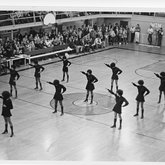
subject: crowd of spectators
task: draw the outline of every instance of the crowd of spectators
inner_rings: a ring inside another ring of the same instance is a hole
[[[64,45],[66,44],[76,52],[77,54],[81,52],[87,52],[92,51],[99,48],[103,48],[109,45],[127,43],[128,41],[128,30],[130,29],[122,27],[117,24],[113,25],[109,24],[109,25],[102,24],[104,25],[98,26],[96,23],[92,26],[88,25],[86,26],[85,24],[78,28],[75,26],[71,26],[65,27],[64,26],[62,30],[55,29],[49,32],[44,32],[42,29],[38,32],[31,28],[30,32],[27,34],[26,32],[23,36],[20,31],[14,36],[13,40],[7,38],[4,40],[0,40],[0,54],[7,58],[9,58],[16,55],[39,49],[54,47],[58,45]]]

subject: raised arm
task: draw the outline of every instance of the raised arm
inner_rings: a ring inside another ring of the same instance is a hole
[[[86,75],[88,74],[83,71],[80,71],[82,74]]]
[[[33,67],[35,66],[32,64],[27,64],[29,65]]]
[[[110,93],[116,96],[116,94],[112,91],[110,89],[106,88],[108,91]]]
[[[56,53],[56,57],[60,58],[62,60],[64,59],[61,57],[57,54]]]
[[[132,82],[133,85],[137,87],[139,85],[136,85],[136,84]]]
[[[51,82],[47,81],[48,84],[55,85]]]
[[[109,64],[104,63],[107,67],[111,68]]]

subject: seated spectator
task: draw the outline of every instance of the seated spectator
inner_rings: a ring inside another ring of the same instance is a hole
[[[55,36],[54,40],[53,41],[53,45],[55,46],[60,45],[61,42],[58,36]]]
[[[77,36],[74,41],[75,46],[76,50],[76,52],[77,54],[81,52],[83,52],[83,48],[84,48],[82,41],[80,39],[79,40]]]
[[[100,37],[97,35],[95,40],[94,43],[96,49],[101,48],[103,48],[103,44]]]
[[[30,42],[34,40],[33,37],[33,36],[34,35],[30,34],[29,38],[28,38]]]
[[[73,37],[69,37],[68,41],[68,45],[70,48],[75,50],[75,45],[72,38]]]

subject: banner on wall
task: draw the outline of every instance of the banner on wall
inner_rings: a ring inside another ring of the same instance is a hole
[[[162,24],[158,23],[150,23],[150,24],[154,29],[154,30],[158,31],[162,26]]]

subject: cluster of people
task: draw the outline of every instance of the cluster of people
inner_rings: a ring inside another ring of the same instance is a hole
[[[163,32],[163,28],[161,27],[157,28],[159,27],[153,27],[151,24],[147,30],[147,36],[148,34],[147,40],[149,45],[153,45],[160,46],[162,45]],[[130,42],[132,43],[134,42],[138,44],[140,41],[140,36],[141,28],[139,24],[135,25],[137,26],[132,26],[130,29],[131,34],[131,38]],[[155,39],[156,37],[154,44],[153,41],[153,35],[155,35]]]
[[[122,107],[129,105],[129,103],[125,97],[123,95],[123,90],[119,89],[118,84],[119,76],[122,72],[122,70],[116,66],[117,65],[113,62],[109,64],[105,64],[106,66],[112,70],[111,83],[111,88],[107,89],[109,93],[115,96],[116,103],[113,108],[114,114],[114,122],[111,128],[116,128],[117,116],[118,116],[120,120],[119,123],[119,130],[122,129]],[[10,124],[11,130],[11,136],[12,138],[14,134],[13,129],[13,125],[10,118],[12,116],[11,111],[13,108],[12,102],[10,98],[12,95],[12,89],[14,86],[15,92],[15,98],[17,98],[17,93],[16,82],[19,78],[20,77],[18,73],[15,69],[15,68],[14,64],[11,69],[7,68],[10,70],[10,78],[9,82],[10,86],[10,92],[6,91],[2,92],[2,96],[0,96],[3,100],[2,111],[2,116],[4,117],[5,123],[5,129],[3,133],[4,134],[8,133],[8,123]],[[139,110],[141,106],[141,119],[145,118],[144,117],[144,108],[145,96],[146,96],[150,93],[149,89],[145,86],[144,85],[144,81],[139,79],[138,84],[132,82],[132,85],[136,87],[138,91],[137,98],[136,96],[137,105],[135,117],[139,115]],[[53,113],[57,113],[57,107],[59,101],[61,108],[61,116],[64,115],[63,97],[63,93],[66,91],[66,87],[64,85],[60,84],[59,80],[56,79],[52,82],[48,81],[47,83],[54,86],[55,88],[55,93],[53,98],[55,102],[54,110]],[[93,92],[95,88],[94,84],[98,81],[97,77],[93,74],[91,69],[88,69],[87,72],[83,71],[80,72],[85,75],[87,79],[86,92],[87,90],[86,97],[84,101],[85,102],[91,101],[90,102],[90,104],[93,104],[94,94],[94,92]],[[36,83],[36,87],[33,89],[38,90],[40,85],[40,90],[42,90],[42,84],[40,79],[41,75],[41,72],[43,72],[45,68],[41,65],[38,64],[38,61],[34,61],[34,64],[28,64],[36,69],[34,75]],[[65,75],[67,76],[66,81],[69,82],[69,72],[68,68],[71,64],[71,63],[68,59],[68,55],[67,53],[61,57],[57,54],[56,56],[58,57],[62,60],[63,64],[62,73],[63,71],[63,77],[61,81],[65,81]],[[156,77],[160,78],[160,85],[159,89],[160,93],[158,103],[161,103],[162,94],[163,92],[165,97],[165,72],[161,72],[160,74],[154,73]],[[116,86],[116,91],[114,91],[113,87],[114,85],[114,81]],[[91,95],[89,100],[88,101],[89,95]]]
[[[147,31],[148,35],[148,39],[147,37],[149,45],[152,45],[153,43],[153,36],[155,33],[156,39],[155,45],[157,46],[161,46],[162,44],[163,32],[163,28],[162,27],[154,29],[152,26],[153,25],[150,25]]]
[[[45,32],[45,34],[43,31],[37,32],[32,29],[31,29],[29,34],[22,35],[20,32],[18,32],[13,40],[12,40],[8,38],[5,41],[1,40],[0,45],[0,52],[4,57],[9,58],[14,56],[20,54],[32,51],[38,49],[48,48],[53,47],[58,45],[62,45],[64,44],[62,35],[60,32],[56,33],[55,30],[48,33]]]
[[[70,46],[77,54],[81,52],[88,52],[99,48],[103,48],[107,46],[112,45],[116,43],[119,44],[128,43],[129,28],[127,27],[125,28],[116,24],[114,26],[110,24],[108,25],[102,24],[104,25],[99,26],[95,23],[93,26],[84,24],[81,28],[77,28],[74,24],[74,26],[69,26],[61,30],[56,27],[55,28],[55,29],[49,32],[44,32],[41,28],[38,32],[31,28],[29,32],[30,33],[25,33],[23,36],[19,30],[12,40],[8,37],[4,40],[0,39],[0,54],[4,57],[9,58],[19,54],[25,53],[31,51],[33,51],[37,49],[41,49],[58,46],[59,45],[64,45],[66,44]]]

